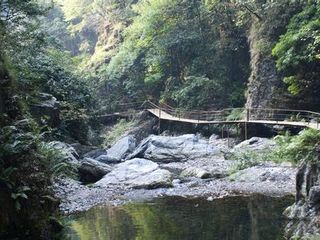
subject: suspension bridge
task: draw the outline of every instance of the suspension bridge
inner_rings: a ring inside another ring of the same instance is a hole
[[[272,125],[278,125],[310,128],[320,130],[320,113],[306,110],[279,109],[257,108],[230,108],[212,111],[196,110],[186,110],[178,108],[174,108],[166,104],[157,104],[150,101],[147,101],[137,107],[136,103],[131,104],[131,106],[125,105],[133,110],[146,110],[159,119],[163,120],[188,123],[197,124],[225,124],[250,123]]]
[[[187,110],[179,108],[175,108],[163,103],[157,104],[151,101],[147,101],[143,102],[136,102],[125,104],[121,104],[116,107],[117,111],[108,110],[113,113],[109,114],[96,114],[95,117],[113,116],[120,115],[129,115],[136,111],[143,110],[147,111],[160,120],[197,124],[253,124],[276,125],[309,128],[320,130],[320,113],[306,110],[281,109],[265,108],[230,108],[219,110],[210,110],[206,111],[202,110]]]

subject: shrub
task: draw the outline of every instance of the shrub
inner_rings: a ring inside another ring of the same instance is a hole
[[[120,139],[123,136],[131,129],[137,126],[137,120],[133,120],[129,121],[124,119],[122,119],[118,121],[118,123],[114,126],[113,126],[111,130],[107,132],[104,136],[104,139],[103,146],[108,147],[106,146],[110,146]]]
[[[227,117],[227,121],[231,121],[240,120],[244,119],[244,113],[243,109],[239,109],[241,108],[237,109],[233,109],[229,115]]]
[[[67,176],[72,178],[76,178],[77,176],[77,169],[75,165],[70,163],[70,151],[67,149],[58,149],[51,143],[41,142],[38,147],[38,151],[41,156],[43,162],[46,166],[49,171],[52,175],[52,178],[62,176]]]
[[[266,160],[262,157],[265,155],[251,151],[247,151],[249,152],[244,152],[233,154],[233,156],[232,156],[235,161],[231,168],[229,172],[229,174],[232,174],[244,169],[252,167],[258,165]]]
[[[296,164],[302,160],[311,161],[317,161],[318,156],[315,150],[315,146],[320,145],[320,131],[312,129],[305,129],[295,136],[291,136],[287,134],[280,136],[274,137],[278,144],[278,147],[269,155],[272,160],[277,162],[281,162],[286,161]]]

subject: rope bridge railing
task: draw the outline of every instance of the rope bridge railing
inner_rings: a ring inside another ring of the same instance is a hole
[[[320,128],[320,113],[304,110],[281,109],[251,108],[230,108],[219,110],[188,110],[180,108],[176,108],[164,103],[157,104],[148,100],[146,101],[134,102],[123,104],[117,104],[114,108],[109,108],[105,111],[101,111],[100,113],[96,113],[95,116],[102,116],[105,114],[129,113],[141,110],[156,110],[153,114],[162,119],[174,120],[185,121],[196,121],[200,123],[225,123],[248,122],[254,122],[270,124],[278,123],[281,124],[289,123],[291,125],[303,126],[316,128]]]
[[[246,109],[247,114],[246,119],[248,121],[257,121],[261,120],[281,122],[303,123],[306,125],[315,124],[319,127],[320,117],[320,113],[304,110],[279,109],[269,109],[253,108],[251,109]]]
[[[158,109],[160,113],[161,111],[181,121],[185,119],[194,120],[205,123],[208,122],[253,122],[278,123],[297,123],[296,126],[312,126],[318,128],[320,127],[320,113],[304,110],[281,109],[253,108],[229,108],[217,111],[215,110],[206,111],[202,110],[187,110],[178,108],[174,108],[166,104],[160,104],[158,105],[152,102],[148,101],[145,105],[151,109]]]

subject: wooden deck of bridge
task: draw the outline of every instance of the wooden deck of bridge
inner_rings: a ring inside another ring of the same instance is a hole
[[[214,120],[208,120],[192,119],[174,116],[168,113],[165,109],[155,108],[150,108],[146,110],[148,111],[159,119],[164,120],[179,122],[189,123],[196,124],[226,124],[247,123],[263,124],[272,125],[281,125],[285,126],[302,127],[310,128],[320,130],[320,124],[316,122],[294,121],[282,121],[257,119],[241,120],[230,120],[232,121],[224,120],[220,121]]]

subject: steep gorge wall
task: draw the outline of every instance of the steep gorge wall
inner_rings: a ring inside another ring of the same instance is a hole
[[[262,4],[259,12],[261,19],[253,15],[248,33],[248,39],[250,46],[250,51],[251,59],[250,63],[251,67],[251,73],[248,82],[247,98],[246,107],[251,108],[288,108],[293,107],[294,102],[287,90],[287,86],[283,83],[281,74],[277,71],[274,57],[272,55],[272,50],[281,35],[285,33],[290,18],[301,8],[299,4],[293,4],[288,1],[277,4],[272,4],[267,7],[267,4]]]
[[[247,99],[246,107],[251,108],[261,108],[284,107],[288,104],[286,100],[283,96],[285,93],[285,86],[283,85],[281,76],[276,69],[275,61],[272,56],[268,53],[263,51],[262,47],[269,47],[267,46],[262,46],[263,42],[262,40],[264,36],[258,36],[261,34],[257,34],[258,23],[253,23],[251,27],[249,35],[250,51],[251,60],[250,62],[251,68],[251,72],[250,77],[248,82]]]

